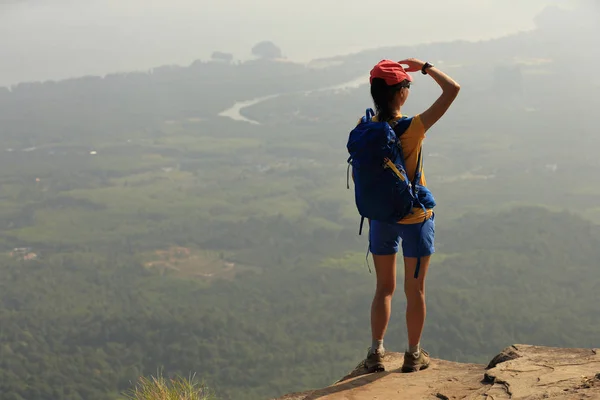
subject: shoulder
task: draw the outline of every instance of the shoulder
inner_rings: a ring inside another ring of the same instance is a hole
[[[425,138],[425,133],[426,133],[424,125],[421,118],[420,113],[412,117],[406,119],[409,126],[407,127],[405,132],[403,136],[412,138],[417,139],[421,139]]]
[[[425,130],[423,122],[420,114],[416,114],[412,119],[412,125],[414,125],[414,128],[417,129],[422,129],[423,131]]]

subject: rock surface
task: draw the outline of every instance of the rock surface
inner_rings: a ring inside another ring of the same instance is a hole
[[[405,374],[400,373],[404,354],[388,353],[385,360],[386,372],[371,374],[367,374],[362,365],[333,385],[322,389],[286,395],[277,400],[358,400],[421,399],[485,399],[489,400],[512,399],[536,400],[541,399],[600,399],[600,356],[595,349],[568,349],[521,345],[514,345],[505,349],[487,365],[463,364],[434,359],[428,369],[417,373]]]

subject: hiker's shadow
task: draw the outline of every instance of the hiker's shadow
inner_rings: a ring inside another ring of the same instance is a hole
[[[328,387],[314,391],[304,398],[303,400],[314,400],[337,393],[368,385],[388,376],[391,374],[398,373],[400,369],[396,370],[374,373],[369,373],[365,368],[362,372],[356,370],[333,386]]]

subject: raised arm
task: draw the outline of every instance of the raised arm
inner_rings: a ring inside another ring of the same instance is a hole
[[[437,68],[431,67],[426,69],[427,74],[433,78],[442,89],[442,94],[427,110],[420,114],[421,119],[426,131],[434,125],[446,112],[456,98],[460,90],[460,85],[447,75]],[[425,62],[413,58],[400,61],[398,62],[409,67],[405,69],[409,72],[420,72],[425,64]]]

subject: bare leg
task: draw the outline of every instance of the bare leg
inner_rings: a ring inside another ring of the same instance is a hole
[[[383,340],[390,319],[391,311],[391,301],[396,285],[396,254],[390,255],[373,255],[377,279],[376,292],[372,303],[371,312],[371,320],[372,338],[375,340]]]
[[[418,279],[414,279],[414,275],[417,263],[417,258],[404,257],[405,270],[404,289],[407,301],[406,318],[409,346],[417,346],[420,342],[421,336],[423,331],[426,315],[425,288],[425,280],[431,256],[421,257],[421,265]]]

